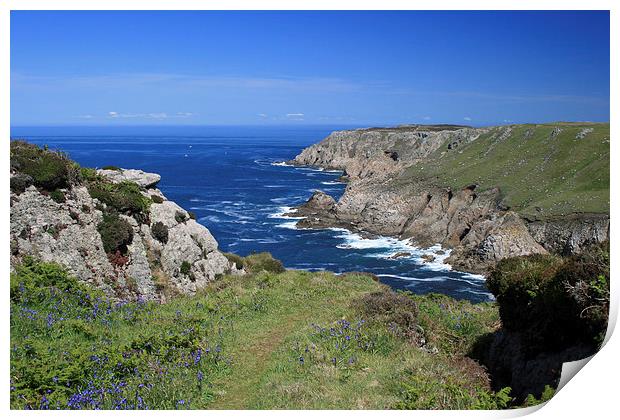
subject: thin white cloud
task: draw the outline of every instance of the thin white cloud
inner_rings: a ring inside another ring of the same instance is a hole
[[[426,121],[428,121],[432,119],[430,116],[424,116],[422,119]]]
[[[303,121],[304,119],[304,113],[287,113],[286,115],[286,119],[296,121]]]
[[[177,112],[173,114],[169,114],[165,112],[136,113],[122,113],[111,111],[106,114],[107,118],[124,119],[159,119],[157,120],[172,118],[189,118],[194,116],[197,114],[190,112]],[[82,116],[81,118],[96,118],[91,115],[86,116]]]
[[[267,118],[268,116],[268,115],[264,113],[261,113],[257,114],[257,116],[263,118]]]
[[[472,118],[470,117],[464,117],[463,119],[466,121],[472,121]]]

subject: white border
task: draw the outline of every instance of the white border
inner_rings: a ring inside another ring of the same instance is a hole
[[[55,0],[8,0],[0,3],[0,130],[4,138],[1,142],[0,161],[5,175],[1,186],[0,195],[5,213],[0,222],[1,254],[5,261],[3,282],[4,288],[2,303],[3,322],[1,327],[3,343],[0,350],[4,356],[0,366],[5,389],[0,391],[0,407],[11,417],[31,416],[35,417],[55,415],[49,412],[37,412],[9,411],[9,332],[8,277],[9,235],[8,140],[10,136],[10,39],[10,10],[242,10],[343,10],[350,9],[375,10],[611,10],[611,75],[617,75],[611,78],[611,124],[613,132],[618,120],[618,114],[613,111],[617,105],[619,67],[618,62],[619,19],[620,9],[619,2],[596,0],[584,1],[568,0],[560,1],[544,0],[494,1],[485,0],[420,2],[385,0],[380,1],[356,0],[332,0],[296,1],[268,0],[258,1],[230,0],[219,3],[195,0]],[[240,411],[186,411],[181,414],[188,419],[208,416],[214,418],[288,418],[291,414],[303,420],[318,415],[331,419],[350,414],[363,419],[385,416],[392,418],[506,418],[531,413],[531,418],[542,419],[571,418],[589,418],[602,419],[615,417],[617,413],[617,377],[619,370],[620,345],[617,337],[608,335],[608,343],[579,373],[576,378],[568,382],[543,409],[530,409],[495,412],[465,411],[454,412],[438,411],[433,412],[361,411],[346,413],[339,411],[298,411],[294,413],[283,411],[244,412]],[[56,414],[66,418],[87,417],[134,417],[146,414],[135,412],[122,412],[113,414],[109,412],[70,412],[64,411]],[[616,182],[618,174],[617,166],[611,165],[611,208],[612,220],[617,220],[617,209],[615,205]],[[614,271],[612,275],[612,308],[610,316],[612,329],[618,314],[618,289]],[[171,412],[153,412],[148,414],[155,418],[167,418]],[[616,143],[611,141],[612,159],[619,156]],[[616,224],[611,222],[611,237],[616,237]],[[612,241],[612,258],[615,262],[616,248]]]

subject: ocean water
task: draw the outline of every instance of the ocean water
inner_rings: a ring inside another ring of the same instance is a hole
[[[100,167],[107,165],[141,169],[163,175],[159,187],[167,197],[196,214],[198,222],[210,229],[222,250],[244,255],[253,252],[268,251],[283,262],[288,269],[327,270],[335,272],[362,271],[375,273],[385,283],[396,289],[405,289],[417,293],[437,292],[476,302],[492,299],[481,276],[453,271],[443,261],[447,256],[438,245],[424,251],[395,238],[381,237],[367,239],[342,229],[308,230],[295,228],[296,220],[282,216],[292,207],[304,203],[317,188],[339,199],[346,185],[337,181],[341,172],[285,166],[281,162],[292,158],[305,147],[321,140],[337,127],[105,127],[18,127],[12,129],[12,138],[23,138],[37,144],[62,149],[83,166]],[[425,254],[436,254],[435,262],[425,263],[421,257]],[[389,258],[399,252],[408,252],[412,256],[398,259]]]

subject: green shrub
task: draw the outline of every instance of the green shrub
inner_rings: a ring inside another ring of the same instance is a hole
[[[65,196],[63,192],[59,190],[54,190],[49,193],[50,198],[56,202],[59,203],[64,203],[66,200]]]
[[[488,289],[496,296],[503,326],[508,330],[521,332],[529,346],[530,353],[559,350],[580,343],[600,344],[606,332],[609,304],[609,244],[605,243],[589,247],[579,254],[563,259],[559,257],[538,255],[513,258],[500,261],[487,280]]]
[[[164,244],[168,243],[168,234],[169,234],[167,226],[161,222],[155,222],[151,227],[151,231],[154,237],[160,242]]]
[[[190,211],[188,211],[189,218],[193,220],[196,220],[196,214],[194,212]]]
[[[98,176],[97,170],[93,168],[81,167],[80,170],[80,175],[82,179],[82,180],[87,181],[93,182],[94,181],[101,180],[102,178],[99,174]]]
[[[17,194],[23,193],[29,186],[33,185],[34,180],[31,176],[24,174],[17,174],[10,177],[10,187],[11,191]]]
[[[133,237],[133,229],[127,221],[122,219],[116,213],[112,213],[108,214],[104,214],[102,222],[97,227],[98,232],[100,233],[104,248],[106,253],[112,253],[118,251],[125,254],[127,245],[131,244]]]
[[[176,211],[175,214],[175,219],[177,223],[184,223],[187,219],[187,217],[185,213],[180,211]]]
[[[24,256],[21,263],[15,267],[15,272],[11,273],[10,284],[10,296],[13,303],[21,300],[27,294],[28,300],[32,304],[41,302],[48,297],[47,290],[40,290],[43,288],[49,288],[53,290],[64,291],[75,294],[88,290],[78,282],[75,278],[68,275],[66,270],[58,264],[53,262],[42,262],[30,256]]]
[[[189,275],[191,271],[191,264],[187,261],[183,261],[180,267],[180,270],[181,274],[185,275]]]
[[[286,271],[284,267],[280,261],[272,257],[271,253],[265,252],[260,253],[247,255],[244,259],[244,266],[252,273],[257,273],[264,270],[265,271],[273,273],[281,273]]]
[[[385,325],[394,333],[400,336],[413,337],[416,332],[416,320],[418,313],[418,309],[416,303],[410,298],[402,294],[389,290],[367,294],[353,302],[353,306],[367,319],[379,322]]]
[[[227,258],[229,262],[234,263],[237,269],[240,270],[244,268],[244,258],[238,255],[231,253],[225,253],[224,251],[223,255]]]
[[[562,258],[551,255],[529,255],[531,256],[507,258],[499,262],[487,280],[487,287],[495,296],[499,305],[500,316],[504,327],[510,330],[516,330],[524,325],[524,318],[533,315],[530,310],[534,302],[538,302],[547,286],[553,279],[562,262]],[[531,324],[532,320],[527,319],[527,324]]]
[[[163,198],[158,195],[153,194],[152,196],[151,194],[151,199],[153,203],[155,203],[160,204],[164,202]]]
[[[105,166],[103,166],[102,169],[105,170],[121,171],[121,168],[117,166],[109,165]]]
[[[119,183],[113,183],[101,180],[99,180],[88,184],[88,189],[91,196],[110,206],[120,212],[127,212],[132,214],[143,213],[147,212],[151,203],[150,199],[142,195],[140,187],[135,182],[126,181]]]
[[[65,155],[59,152],[39,148],[38,146],[21,141],[12,141],[10,146],[11,158],[11,167],[14,171],[28,175],[32,177],[34,185],[45,190],[54,190],[60,188],[65,188],[79,182],[79,166]]]

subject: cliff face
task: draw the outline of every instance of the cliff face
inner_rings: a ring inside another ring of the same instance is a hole
[[[338,131],[334,132],[322,141],[303,150],[294,160],[294,164],[344,170],[346,176],[357,178],[393,173],[405,167],[409,164],[422,160],[446,143],[456,145],[469,142],[475,140],[486,129],[476,129],[465,127],[451,127],[457,129],[449,129],[443,130],[437,127],[425,126],[412,126],[392,129],[384,129],[380,128]]]
[[[567,254],[578,252],[583,246],[608,239],[609,215],[599,191],[606,187],[581,186],[582,174],[574,170],[587,160],[588,165],[608,163],[603,153],[608,152],[608,126],[585,127],[564,128],[541,126],[526,127],[516,126],[475,129],[466,127],[423,126],[401,127],[393,129],[370,129],[335,132],[322,141],[302,151],[291,163],[342,170],[349,183],[342,197],[332,206],[322,207],[310,202],[300,208],[295,215],[307,217],[297,223],[304,227],[338,226],[354,230],[411,239],[422,247],[439,243],[454,250],[447,261],[458,268],[483,273],[501,258],[547,252]],[[543,154],[542,162],[536,166],[534,184],[513,173],[518,165],[528,165],[538,154]],[[592,206],[595,200],[601,202],[602,212],[579,213],[570,211],[581,205],[582,197],[573,193],[592,187],[593,194],[582,204]],[[566,165],[564,153],[589,147],[575,166]],[[534,217],[529,215],[531,207],[535,209]],[[442,165],[446,167],[439,173],[436,168]],[[467,172],[470,167],[482,169]],[[569,210],[559,213],[558,208]]]
[[[209,230],[192,219],[188,213],[175,203],[168,200],[155,186],[160,179],[159,175],[133,170],[106,170],[98,173],[113,183],[131,181],[139,185],[141,194],[153,201],[146,213],[137,218],[122,214],[118,216],[132,227],[132,239],[122,254],[106,253],[98,226],[102,223],[107,205],[92,197],[85,185],[75,185],[59,190],[64,196],[63,200],[54,200],[49,194],[30,186],[20,193],[12,192],[10,213],[11,263],[18,263],[24,255],[31,255],[45,261],[53,261],[64,265],[76,278],[102,289],[111,296],[120,299],[163,299],[170,293],[192,294],[222,273],[237,270],[217,249],[218,245]],[[155,225],[166,232],[165,236],[157,235]]]

